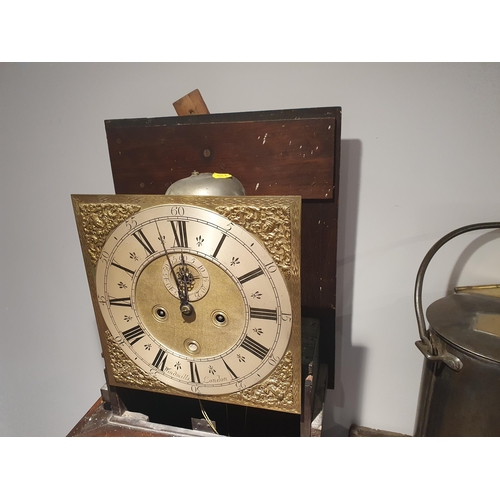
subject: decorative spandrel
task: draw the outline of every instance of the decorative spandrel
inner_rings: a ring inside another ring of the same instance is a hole
[[[114,228],[140,210],[140,206],[131,204],[109,203],[84,204],[80,205],[81,216],[82,220],[82,229],[87,241],[88,248],[88,252],[94,265],[96,264],[107,237]]]
[[[229,219],[260,238],[263,243],[282,273],[289,275],[291,272],[291,239],[290,206],[276,203],[269,206],[263,207],[254,205],[242,206],[217,206],[216,210]]]

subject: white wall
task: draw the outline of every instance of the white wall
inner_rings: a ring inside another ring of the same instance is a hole
[[[466,224],[500,219],[499,187],[500,183],[500,64],[362,64],[358,63],[216,64],[48,64],[2,63],[0,67],[0,165],[1,235],[0,260],[2,323],[0,358],[0,436],[64,436],[96,400],[104,380],[100,349],[70,199],[71,193],[112,193],[113,187],[103,122],[107,119],[176,115],[171,103],[198,87],[212,113],[328,106],[343,107],[340,226],[338,266],[338,312],[337,390],[329,392],[324,424],[328,435],[343,435],[351,423],[412,434],[423,358],[413,343],[418,337],[413,309],[413,287],[418,266],[430,246],[446,232]],[[444,248],[430,266],[424,288],[424,300],[427,305],[458,284],[500,283],[499,233],[465,235]]]

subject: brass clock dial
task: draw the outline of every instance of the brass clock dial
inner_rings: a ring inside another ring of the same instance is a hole
[[[96,310],[106,331],[104,336],[116,346],[107,350],[112,372],[117,372],[116,365],[122,363],[113,352],[129,360],[127,366],[135,366],[137,373],[154,381],[150,386],[153,390],[259,406],[268,406],[264,397],[261,403],[251,397],[241,400],[242,393],[269,386],[273,373],[289,364],[291,353],[297,358],[297,325],[300,321],[300,309],[295,309],[297,301],[290,292],[290,286],[297,292],[297,279],[286,280],[279,264],[259,237],[213,208],[213,201],[225,206],[234,204],[229,198],[209,200],[205,198],[155,197],[143,197],[149,202],[138,206],[137,211],[126,218],[120,217],[106,236],[95,260],[94,272],[89,278],[95,289]],[[287,372],[290,377],[300,378],[300,359],[296,359],[294,367]],[[300,402],[295,401],[292,408],[276,408],[286,411],[300,412]],[[289,380],[289,389],[297,400],[296,381]],[[244,197],[239,202],[249,203],[251,199]],[[124,201],[117,196],[106,200]],[[136,386],[133,381],[122,385]]]

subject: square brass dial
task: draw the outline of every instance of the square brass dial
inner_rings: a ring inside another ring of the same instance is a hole
[[[72,195],[72,201],[109,381],[110,385],[300,414],[301,406],[300,230],[301,200],[299,196],[225,197],[136,195]]]

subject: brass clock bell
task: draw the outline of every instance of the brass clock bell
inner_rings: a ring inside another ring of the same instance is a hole
[[[184,195],[207,196],[244,196],[246,193],[244,188],[240,181],[230,173],[200,173],[195,170],[190,176],[179,180],[173,183],[166,191],[165,195]]]

